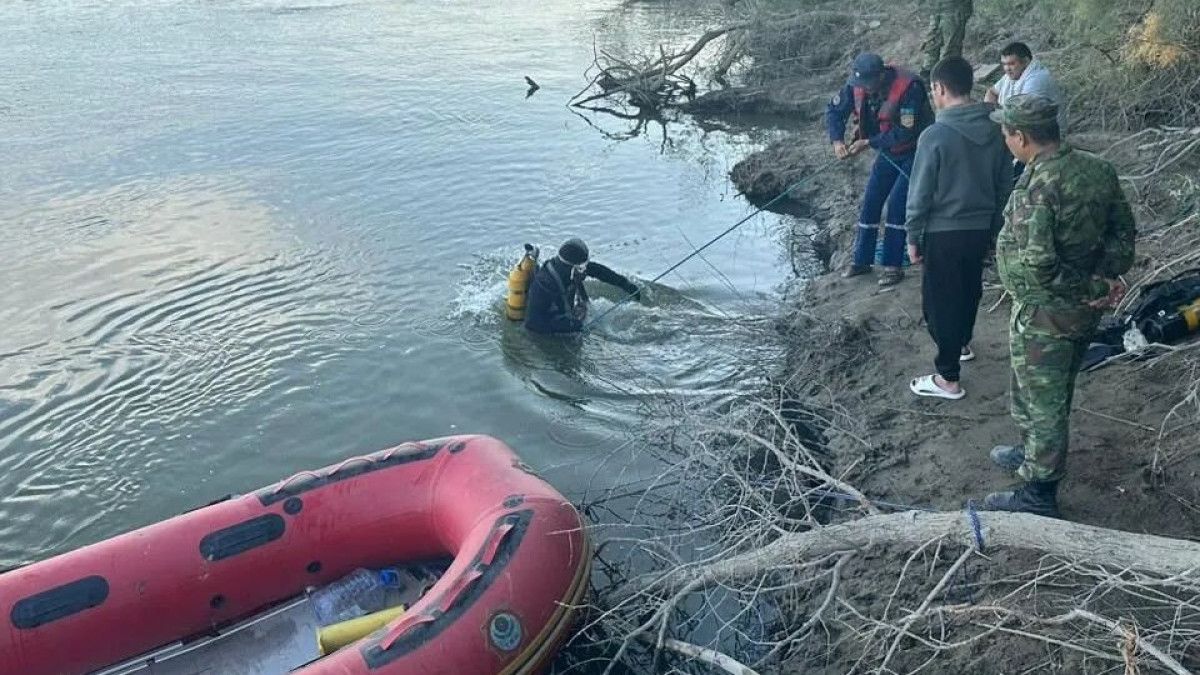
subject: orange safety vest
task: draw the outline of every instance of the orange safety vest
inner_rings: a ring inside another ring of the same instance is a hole
[[[896,66],[887,66],[893,71],[894,76],[884,103],[880,107],[876,114],[879,132],[885,133],[891,130],[898,121],[900,104],[908,88],[918,78],[913,73]],[[853,112],[858,128],[855,139],[865,139],[862,121],[864,117],[869,92],[862,86],[853,86],[854,106]],[[894,153],[906,152],[916,147],[915,140],[898,144],[886,149]],[[919,111],[915,111],[914,115],[919,116]]]

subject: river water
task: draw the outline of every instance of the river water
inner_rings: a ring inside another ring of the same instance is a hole
[[[634,123],[604,115],[579,116],[564,105],[584,83],[594,44],[617,50],[684,41],[715,22],[714,10],[667,3],[619,5],[615,0],[475,0],[332,2],[328,0],[53,1],[0,3],[0,135],[6,148],[0,170],[0,288],[0,565],[31,561],[141,526],[230,493],[244,492],[298,471],[407,440],[458,433],[489,433],[504,440],[572,498],[637,481],[646,472],[636,428],[656,399],[713,407],[757,387],[774,350],[769,325],[788,266],[780,254],[778,218],[761,216],[650,290],[646,303],[619,308],[579,341],[536,341],[501,318],[504,275],[526,241],[549,247],[574,234],[589,241],[595,258],[644,282],[751,210],[728,183],[727,170],[754,142],[679,119],[625,139]],[[543,87],[526,99],[526,74]],[[601,291],[592,315],[613,304]]]

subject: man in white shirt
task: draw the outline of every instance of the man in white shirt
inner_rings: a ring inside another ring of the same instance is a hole
[[[1001,53],[1001,64],[1005,74],[996,84],[989,88],[985,95],[985,102],[1004,106],[1011,97],[1019,95],[1036,95],[1051,99],[1058,107],[1058,122],[1061,133],[1065,134],[1067,129],[1067,103],[1064,99],[1062,91],[1048,69],[1034,58],[1027,44],[1020,42],[1013,42],[1004,47]],[[1025,165],[1014,159],[1014,180],[1022,174]]]

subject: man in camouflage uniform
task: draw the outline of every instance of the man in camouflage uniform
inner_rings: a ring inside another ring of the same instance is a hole
[[[1058,107],[1051,99],[1032,95],[1013,96],[1004,108],[992,112],[991,118],[1002,125],[1005,142],[1014,156],[1028,165],[1006,204],[1004,225],[997,242],[997,266],[1001,281],[1013,300],[1010,328],[1012,416],[1021,430],[1023,445],[994,447],[990,456],[1000,466],[1015,471],[1025,482],[1015,489],[988,495],[983,503],[990,510],[1022,511],[1057,517],[1057,484],[1064,477],[1069,437],[1069,420],[1076,378],[1090,336],[1094,333],[1101,311],[1119,301],[1126,287],[1116,278],[1130,268],[1134,258],[1135,222],[1112,165],[1062,143],[1057,121]]]
[[[929,0],[932,12],[926,37],[921,47],[924,58],[920,76],[927,81],[933,66],[943,59],[953,57],[961,57],[967,24],[973,13],[973,0]]]

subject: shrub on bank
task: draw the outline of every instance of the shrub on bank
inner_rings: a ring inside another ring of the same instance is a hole
[[[1151,126],[1200,126],[1200,4],[1193,0],[1065,0],[1058,2],[1016,2],[1009,0],[976,0],[976,14],[972,32],[977,41],[986,45],[981,57],[998,58],[1001,45],[1016,38],[1030,43],[1042,59],[1051,66],[1071,98],[1072,128],[1117,131],[1135,130]]]

